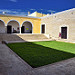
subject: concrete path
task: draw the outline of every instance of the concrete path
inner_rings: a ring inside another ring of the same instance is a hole
[[[71,58],[71,59],[66,60],[52,64],[41,67],[35,69],[30,72],[30,75],[75,75],[75,58]]]
[[[0,42],[0,75],[28,75],[29,71],[33,69],[32,68],[18,56],[12,51],[4,44],[1,44]]]
[[[28,42],[34,42],[45,41],[54,41],[51,39],[43,39],[39,40],[32,40],[20,41],[4,41],[8,44],[9,43],[17,43]]]
[[[37,68],[34,68],[34,69],[30,66],[17,55],[10,49],[4,44],[1,44],[0,42],[0,75],[75,75],[75,58],[73,58],[63,61],[48,65]]]

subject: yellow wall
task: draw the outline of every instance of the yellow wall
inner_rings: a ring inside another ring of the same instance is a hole
[[[37,18],[38,17],[42,17],[46,16],[46,14],[38,13],[36,13]]]
[[[6,27],[7,25],[7,23],[11,20],[15,20],[19,22],[20,23],[20,27],[21,27],[23,22],[25,21],[29,21],[32,22],[33,26],[33,33],[40,33],[40,31],[41,19],[37,18],[25,17],[13,16],[0,15],[0,20],[3,20],[5,24]]]

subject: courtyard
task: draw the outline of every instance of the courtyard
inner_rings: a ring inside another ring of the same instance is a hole
[[[52,41],[46,41],[42,42],[31,42],[19,43],[15,43],[7,44],[8,46],[9,47],[17,54],[26,62],[32,67],[34,68],[39,67],[50,64],[64,60],[75,57],[75,44],[62,42]]]

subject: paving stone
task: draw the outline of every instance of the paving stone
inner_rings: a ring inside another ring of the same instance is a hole
[[[29,71],[33,68],[30,66],[17,55],[12,51],[4,44],[0,44],[0,75],[28,75]]]
[[[71,58],[71,59],[66,60],[56,63],[48,65],[41,67],[35,69],[30,72],[30,75],[75,75],[75,58]]]
[[[75,75],[75,57],[70,59],[66,60],[51,64],[47,65],[37,68],[33,68],[24,61],[9,48],[4,44],[1,44],[0,42],[0,75]]]

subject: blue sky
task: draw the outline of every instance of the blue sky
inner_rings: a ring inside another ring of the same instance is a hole
[[[75,0],[1,0],[0,3],[0,12],[1,14],[4,10],[5,11],[9,14],[22,15],[26,15],[29,10],[31,13],[35,11],[41,12],[46,14],[49,13],[54,12],[55,13],[66,10],[73,8],[75,8]]]

